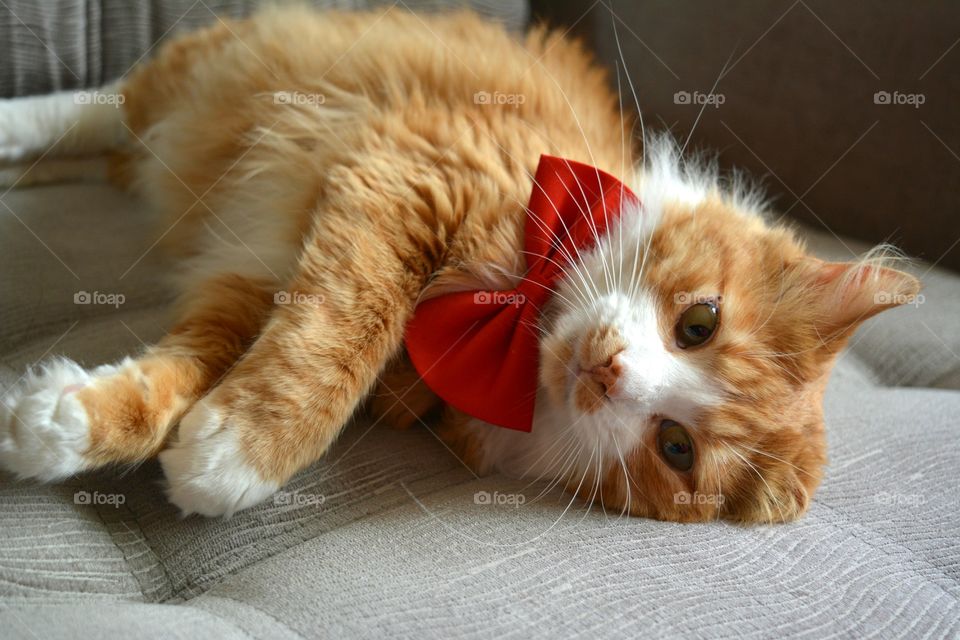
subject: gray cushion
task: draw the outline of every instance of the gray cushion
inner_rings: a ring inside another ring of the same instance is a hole
[[[204,26],[219,18],[248,16],[264,0],[156,0],[137,2],[124,0],[4,0],[0,7],[0,97],[46,93],[56,90],[98,87],[127,73],[138,60],[149,55],[163,41],[178,33]],[[299,0],[297,4],[312,4],[320,8],[363,9],[384,10],[390,6],[420,11],[465,6],[504,23],[509,29],[520,30],[527,22],[527,2],[522,0]]]
[[[936,268],[929,276],[926,303],[880,316],[861,332],[834,372],[826,400],[832,463],[807,518],[785,526],[742,528],[721,523],[682,526],[584,510],[557,491],[535,500],[542,488],[495,477],[477,479],[425,429],[403,431],[353,424],[327,457],[296,477],[287,489],[307,498],[270,502],[225,520],[181,519],[160,493],[158,466],[83,476],[53,487],[0,479],[0,602],[0,626],[8,637],[141,634],[168,637],[362,637],[390,634],[433,637],[517,635],[768,637],[802,629],[814,637],[854,634],[957,636],[960,631],[960,516],[955,506],[960,486],[959,391],[912,388],[956,376],[959,348],[956,314],[960,277]],[[162,335],[168,294],[159,285],[165,262],[150,248],[156,237],[137,202],[102,185],[59,185],[11,191],[0,210],[0,342],[0,385],[9,386],[36,359],[60,352],[90,364],[113,360]],[[518,491],[529,498],[522,508],[477,505],[474,496],[480,490]],[[120,308],[73,304],[76,291],[124,293]],[[124,496],[120,506],[78,504],[77,491]],[[845,250],[829,237],[810,235],[824,255]]]
[[[159,638],[181,640],[194,640],[198,638],[214,638],[226,640],[247,640],[252,636],[228,620],[211,613],[193,608],[135,603],[116,604],[79,602],[25,607],[7,607],[0,615],[4,628],[4,638],[15,638],[57,640],[74,640],[78,638],[96,638],[100,640],[128,640],[132,638]],[[272,629],[258,637],[284,637]]]

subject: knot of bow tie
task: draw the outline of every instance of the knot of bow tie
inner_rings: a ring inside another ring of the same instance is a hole
[[[493,425],[528,432],[532,429],[538,385],[541,313],[573,258],[594,246],[628,201],[638,202],[636,196],[616,178],[592,166],[543,154],[538,165],[525,218],[523,249],[527,270],[514,289],[507,290],[454,292],[420,302],[406,328],[405,343],[410,359],[423,380],[441,399],[460,411]]]

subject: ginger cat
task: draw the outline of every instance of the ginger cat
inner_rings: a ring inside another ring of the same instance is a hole
[[[170,334],[143,353],[92,370],[58,358],[26,374],[0,404],[0,466],[22,477],[51,481],[107,465],[135,463],[159,455],[172,500],[185,514],[226,515],[265,500],[297,472],[321,457],[353,414],[364,405],[391,424],[410,424],[439,406],[404,359],[403,332],[419,301],[451,291],[512,288],[524,274],[523,220],[539,156],[544,153],[591,164],[628,182],[641,201],[567,270],[543,319],[537,409],[531,434],[498,428],[445,408],[439,431],[473,467],[544,478],[607,508],[666,520],[790,521],[807,510],[826,460],[821,398],[835,358],[861,321],[919,291],[917,279],[872,260],[827,264],[810,256],[790,230],[765,220],[761,197],[744,187],[723,188],[713,168],[683,161],[668,137],[650,137],[639,151],[630,142],[633,129],[604,74],[576,44],[537,28],[521,40],[467,12],[419,17],[395,10],[383,15],[284,9],[179,37],[118,83],[123,105],[79,104],[67,94],[0,102],[0,153],[9,158],[40,152],[52,145],[65,152],[111,151],[115,178],[168,216],[165,245],[174,251],[181,299]],[[222,222],[227,238],[209,233],[206,221]]]

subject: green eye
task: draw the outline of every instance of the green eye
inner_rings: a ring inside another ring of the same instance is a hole
[[[686,309],[681,315],[676,328],[677,345],[683,348],[698,346],[707,342],[715,332],[719,322],[719,310],[715,303],[707,302],[693,305]]]
[[[661,424],[658,436],[658,447],[666,463],[677,471],[685,472],[691,469],[694,461],[693,444],[685,428],[672,420],[664,420]]]

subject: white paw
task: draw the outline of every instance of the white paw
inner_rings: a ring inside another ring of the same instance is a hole
[[[89,421],[85,410],[74,393],[91,383],[93,377],[76,363],[65,359],[57,359],[27,373],[22,380],[0,398],[0,467],[22,478],[35,478],[45,481],[60,479],[81,471],[88,467],[84,453],[89,449]]]
[[[114,147],[123,140],[121,85],[117,82],[93,92],[64,91],[47,95],[22,97],[0,100],[0,161],[7,163],[21,161],[47,153],[59,155],[98,153]],[[94,100],[93,95],[107,98]]]
[[[36,126],[37,115],[36,100],[31,98],[19,98],[0,101],[0,161],[7,162],[16,162],[37,154],[43,150]]]
[[[279,489],[281,485],[263,479],[257,471],[247,463],[231,424],[224,421],[220,413],[208,398],[197,403],[181,421],[177,441],[158,456],[169,484],[168,497],[186,515],[197,513],[207,516],[227,516],[263,501]]]
[[[26,159],[30,154],[29,150],[26,146],[11,144],[0,144],[0,162],[9,163],[14,163]]]

